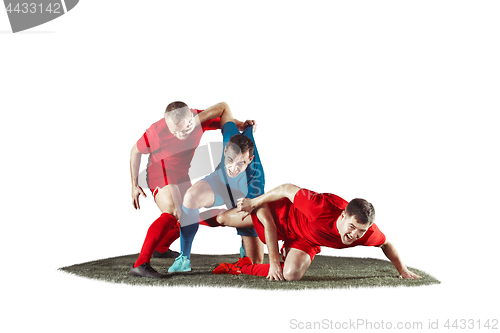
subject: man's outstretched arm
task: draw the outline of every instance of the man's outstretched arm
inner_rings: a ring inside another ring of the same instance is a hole
[[[246,198],[238,199],[238,211],[244,211],[250,213],[256,208],[264,204],[279,200],[286,197],[293,203],[295,195],[301,188],[295,185],[291,184],[283,184],[269,191],[264,194],[257,197],[253,199]]]
[[[394,245],[391,242],[387,241],[380,247],[386,256],[396,268],[400,274],[399,278],[403,278],[414,279],[421,278],[420,276],[410,271],[403,263]]]
[[[208,120],[214,119],[220,117],[220,124],[221,128],[225,123],[229,121],[233,121],[236,125],[240,131],[243,131],[247,126],[254,125],[254,133],[256,129],[256,122],[253,120],[248,120],[244,122],[235,119],[230,109],[228,104],[225,102],[220,102],[206,109],[198,115],[200,124]]]

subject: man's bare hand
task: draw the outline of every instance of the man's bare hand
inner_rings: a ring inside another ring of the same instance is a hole
[[[147,197],[146,195],[140,186],[133,186],[132,189],[132,196],[133,200],[132,203],[135,209],[140,209],[139,200],[139,196],[142,195],[143,197]]]
[[[407,269],[405,271],[401,272],[399,278],[414,279],[419,279],[422,277],[412,272]]]
[[[254,120],[246,120],[245,122],[237,121],[235,121],[235,123],[239,131],[243,131],[245,129],[250,126],[253,126],[253,132],[256,132],[257,126],[257,122]]]
[[[252,213],[252,212],[255,208],[253,199],[247,198],[241,198],[237,200],[237,207],[238,211],[243,211],[249,214]]]
[[[269,273],[268,274],[267,278],[271,281],[275,280],[278,281],[282,281],[285,279],[284,278],[281,265],[277,264],[270,263]]]

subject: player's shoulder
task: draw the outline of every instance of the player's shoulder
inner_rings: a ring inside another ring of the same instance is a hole
[[[358,245],[373,246],[379,246],[383,245],[386,241],[386,237],[385,235],[378,227],[375,223],[372,223],[372,224],[360,240]]]
[[[373,233],[381,232],[381,231],[377,224],[376,223],[372,223],[368,229],[368,231],[371,231]]]
[[[160,129],[160,130],[166,127],[166,125],[165,118],[162,118],[152,124],[151,127],[152,128],[156,129]]]
[[[164,118],[162,118],[157,121],[151,125],[147,131],[150,136],[153,135],[159,139],[160,140],[165,137],[167,136],[168,137],[170,132],[169,132]]]
[[[295,195],[300,197],[304,200],[313,201],[317,203],[320,203],[325,206],[334,206],[338,208],[343,209],[347,206],[348,202],[339,196],[332,193],[322,193],[306,189],[307,188],[301,188]]]
[[[327,201],[342,209],[344,209],[347,207],[348,201],[337,195],[332,193],[323,193]]]

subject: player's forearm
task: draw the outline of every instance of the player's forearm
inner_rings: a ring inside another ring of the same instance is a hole
[[[295,195],[301,188],[297,186],[292,184],[283,184],[271,190],[260,196],[253,199],[254,200],[255,207],[261,206],[261,205],[282,199],[283,198],[287,198],[293,203]]]
[[[136,145],[134,145],[131,151],[130,160],[130,164],[131,180],[132,186],[137,186],[138,184],[138,178],[140,166],[141,158],[141,154],[138,150]]]
[[[206,109],[198,115],[200,122],[201,123],[206,122],[205,121],[221,117],[221,126],[226,122],[232,120],[233,116],[230,109],[228,104],[224,102],[221,102],[217,104],[210,107]]]
[[[395,247],[392,243],[388,242],[385,243],[385,244],[381,246],[382,250],[385,255],[391,262],[393,264],[400,274],[401,274],[408,269],[407,268],[403,263]]]

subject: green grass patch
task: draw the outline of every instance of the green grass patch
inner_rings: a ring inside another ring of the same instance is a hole
[[[439,281],[425,272],[414,268],[408,268],[423,277],[422,279],[411,280],[398,278],[399,274],[390,262],[386,260],[367,258],[339,257],[317,255],[305,275],[300,281],[287,282],[268,281],[266,278],[241,274],[237,276],[224,274],[220,275],[213,274],[212,270],[221,262],[235,262],[239,259],[239,254],[209,255],[191,254],[193,272],[172,274],[166,272],[175,259],[167,258],[152,258],[151,265],[159,272],[166,276],[158,279],[137,277],[127,274],[130,268],[137,258],[139,254],[133,254],[83,263],[61,268],[59,270],[87,278],[106,281],[107,282],[146,286],[165,286],[194,287],[243,288],[285,290],[322,289],[343,288],[406,287],[439,284]]]

